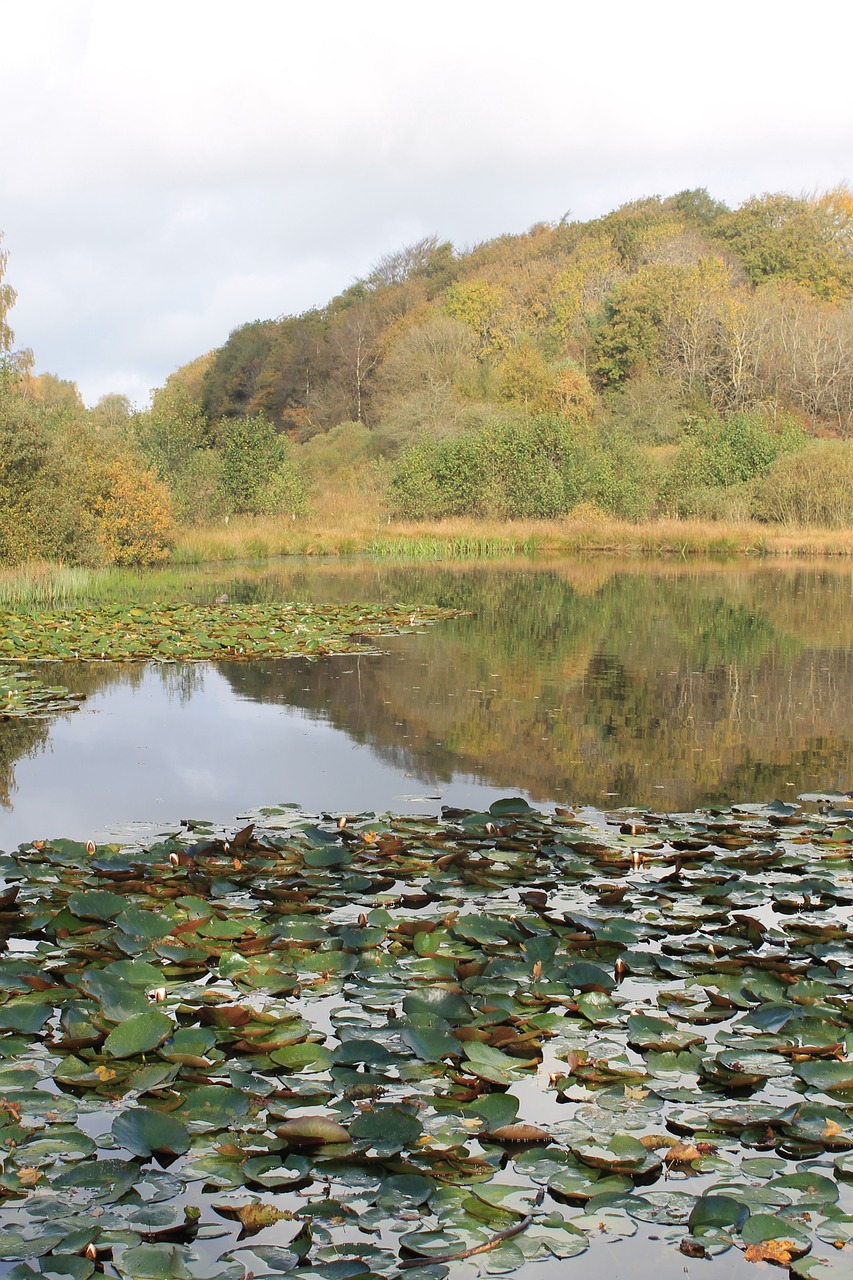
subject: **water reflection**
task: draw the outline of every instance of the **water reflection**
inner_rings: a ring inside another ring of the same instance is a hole
[[[389,642],[386,656],[209,666],[57,666],[55,677],[90,697],[83,710],[47,723],[0,725],[0,847],[39,834],[81,834],[136,818],[169,822],[190,814],[225,819],[254,804],[284,800],[337,809],[405,807],[407,795],[440,794],[445,802],[482,804],[497,794],[520,791],[535,800],[687,809],[705,803],[792,796],[805,789],[850,789],[853,691],[853,573],[834,568],[625,565],[600,560],[547,565],[408,567],[377,565],[303,565],[209,582],[211,593],[226,588],[234,599],[401,600],[454,605],[472,616]]]

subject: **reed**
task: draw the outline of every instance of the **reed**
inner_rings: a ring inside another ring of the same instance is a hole
[[[588,514],[551,521],[490,521],[458,518],[425,523],[390,522],[352,504],[296,521],[271,518],[241,518],[213,529],[190,529],[180,535],[172,560],[176,566],[283,556],[342,556],[359,554],[424,561],[589,553],[594,552],[647,556],[709,556],[717,558],[748,556],[824,557],[853,555],[853,530],[801,529],[755,522],[725,523],[716,521],[660,519],[643,522],[622,521]]]
[[[88,591],[97,572],[83,567],[39,562],[12,569],[0,569],[0,606],[9,609],[45,607],[59,607],[79,601]]]

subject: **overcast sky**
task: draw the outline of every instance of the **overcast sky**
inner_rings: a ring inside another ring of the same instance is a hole
[[[586,219],[641,196],[701,186],[733,206],[762,191],[816,191],[853,179],[852,5],[846,0],[719,0],[703,6],[682,0],[514,0],[429,0],[314,0],[53,0],[0,0],[0,225],[9,254],[8,279],[20,296],[11,317],[18,344],[34,349],[37,370],[76,380],[89,404],[115,390],[142,404],[173,369],[224,341],[231,329],[248,320],[295,313],[329,300],[387,252],[433,232],[461,247],[566,215]]]

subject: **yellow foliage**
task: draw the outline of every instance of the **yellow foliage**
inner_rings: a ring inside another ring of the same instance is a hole
[[[123,457],[110,464],[103,473],[102,488],[96,503],[97,537],[108,561],[120,565],[156,563],[167,559],[174,540],[174,524],[168,491],[152,471],[143,470],[131,459]]]
[[[588,376],[571,364],[565,364],[557,369],[552,376],[552,393],[554,405],[561,416],[574,420],[587,421],[591,419],[596,406],[596,397]]]
[[[480,353],[484,355],[501,350],[507,345],[507,339],[500,322],[500,314],[505,302],[505,294],[503,289],[484,280],[473,280],[469,282],[455,284],[447,291],[446,306],[448,314],[469,326],[477,337]]]

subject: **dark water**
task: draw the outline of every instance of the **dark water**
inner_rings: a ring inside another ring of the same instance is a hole
[[[55,834],[98,839],[139,822],[167,829],[186,817],[206,817],[226,825],[251,807],[291,800],[311,810],[437,810],[440,802],[481,806],[508,792],[539,802],[684,810],[707,804],[794,797],[802,791],[853,789],[853,572],[850,568],[631,564],[600,560],[502,566],[406,567],[357,564],[292,565],[279,571],[232,573],[227,581],[187,581],[188,599],[227,590],[232,599],[390,600],[444,604],[470,611],[470,616],[387,642],[385,656],[190,666],[56,665],[49,674],[88,698],[82,709],[48,721],[0,725],[0,848]]]

